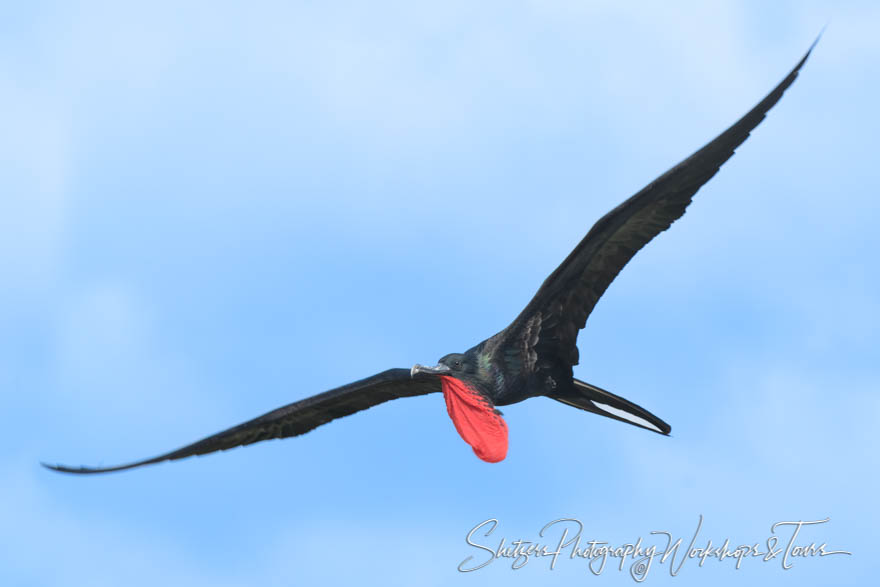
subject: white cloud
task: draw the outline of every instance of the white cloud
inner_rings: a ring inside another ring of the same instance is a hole
[[[0,266],[5,286],[21,293],[40,291],[57,277],[57,268],[62,256],[61,248],[69,210],[69,180],[71,161],[70,129],[67,118],[51,97],[36,87],[24,88],[7,77],[0,77],[0,134],[4,137],[0,145],[0,174],[3,196],[0,200]]]
[[[4,526],[0,538],[0,560],[5,580],[16,584],[65,585],[87,581],[89,585],[100,586],[137,585],[152,586],[166,582],[170,576],[179,584],[219,587],[238,584],[221,573],[212,573],[184,554],[182,548],[166,535],[159,535],[125,526],[97,512],[75,513],[25,471],[34,471],[34,463],[12,460],[0,473],[0,482],[4,489],[4,497],[0,504],[0,522]]]
[[[464,550],[458,541],[453,545],[424,535],[426,522],[435,531],[443,529],[438,519],[420,517],[379,521],[373,518],[313,520],[281,508],[279,518],[289,517],[290,526],[275,524],[253,534],[260,542],[243,544],[238,556],[225,558],[227,565],[213,567],[191,553],[192,546],[160,528],[136,526],[96,507],[80,504],[81,511],[73,511],[63,484],[47,483],[46,471],[34,471],[34,464],[22,459],[8,461],[0,471],[0,484],[5,490],[0,506],[0,565],[4,579],[19,584],[37,582],[44,587],[85,583],[96,586],[153,586],[160,584],[219,587],[244,584],[265,585],[317,584],[332,576],[334,581],[365,581],[365,577],[382,575],[382,585],[412,585],[413,577],[420,577],[418,585],[447,585],[443,577],[424,575],[425,560],[443,561],[447,578],[454,575],[458,557]],[[89,483],[82,479],[67,479],[73,483]],[[466,529],[461,529],[462,544]]]
[[[193,375],[188,358],[171,355],[162,345],[162,336],[157,331],[152,309],[131,287],[116,282],[91,285],[56,310],[58,323],[52,365],[51,414],[64,413],[77,415],[53,424],[72,439],[68,447],[72,453],[59,454],[56,449],[51,457],[62,462],[69,458],[82,459],[94,454],[105,465],[111,460],[130,460],[141,451],[152,452],[169,448],[167,438],[175,438],[182,442],[194,439],[188,437],[203,428],[202,422],[216,423],[222,410],[222,399],[200,385],[200,378]]]

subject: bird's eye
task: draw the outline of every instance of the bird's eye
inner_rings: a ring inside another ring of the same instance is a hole
[[[455,360],[457,361],[454,361],[454,367],[459,368],[461,367],[461,362],[459,360]]]

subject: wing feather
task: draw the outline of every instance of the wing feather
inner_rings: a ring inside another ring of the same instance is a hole
[[[555,367],[570,367],[578,363],[577,336],[598,301],[612,281],[639,250],[683,215],[693,196],[720,168],[758,125],[794,81],[816,43],[817,39],[793,70],[757,105],[734,124],[709,143],[659,177],[601,218],[554,272],[546,279],[534,297],[513,323],[497,338],[506,340],[532,336],[537,327],[541,332],[532,348],[539,358],[537,370],[541,368],[541,357],[552,358]],[[535,316],[541,320],[535,325]]]
[[[440,381],[435,377],[423,375],[412,377],[409,369],[391,369],[368,378],[295,402],[171,452],[155,457],[118,466],[100,468],[78,467],[43,464],[48,468],[60,472],[84,474],[119,471],[170,460],[174,460],[221,451],[266,440],[298,436],[326,423],[395,399],[423,395],[441,391]]]

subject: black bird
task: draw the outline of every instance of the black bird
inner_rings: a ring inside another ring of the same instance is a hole
[[[684,214],[694,195],[746,139],[794,81],[818,38],[793,70],[760,103],[711,142],[662,175],[600,219],[557,269],[547,278],[531,301],[508,327],[465,352],[446,355],[433,367],[416,365],[409,369],[392,369],[291,404],[174,451],[156,457],[114,467],[94,468],[44,465],[51,469],[71,473],[94,473],[116,471],[223,450],[267,440],[301,435],[323,424],[394,399],[443,392],[448,411],[458,432],[480,458],[493,463],[505,458],[507,450],[507,426],[496,408],[537,396],[546,396],[577,408],[626,422],[667,436],[671,426],[641,407],[602,389],[574,378],[572,368],[580,360],[575,338],[603,293],[620,271],[640,249]]]

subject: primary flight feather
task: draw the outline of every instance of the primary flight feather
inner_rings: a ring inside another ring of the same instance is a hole
[[[508,428],[496,406],[510,405],[535,396],[547,396],[563,403],[666,435],[671,431],[669,425],[640,406],[602,389],[574,378],[572,369],[579,359],[576,338],[597,302],[618,273],[639,250],[683,215],[694,194],[713,176],[756,127],[794,81],[812,51],[814,43],[796,66],[761,102],[720,135],[601,218],[562,263],[547,278],[531,301],[508,327],[465,352],[446,355],[433,368],[415,364],[411,369],[390,369],[371,377],[295,402],[171,452],[156,457],[112,467],[94,468],[45,464],[50,469],[70,473],[96,473],[116,471],[223,450],[267,440],[301,435],[323,424],[394,399],[442,392],[455,428],[479,458],[492,463],[505,459],[508,446]]]

